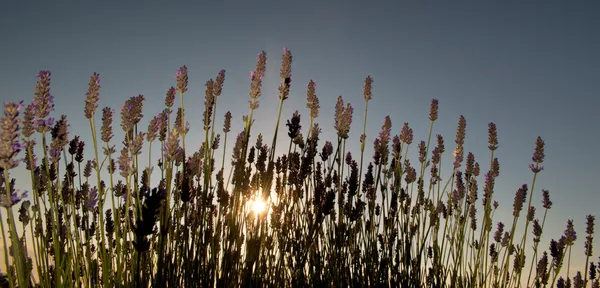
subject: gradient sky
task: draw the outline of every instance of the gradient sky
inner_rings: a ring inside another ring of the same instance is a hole
[[[415,131],[415,142],[426,139],[429,127],[428,110],[432,97],[440,100],[440,117],[433,130],[445,137],[447,150],[452,151],[458,117],[463,114],[467,120],[466,151],[473,152],[485,172],[490,167],[486,128],[489,122],[497,123],[500,145],[496,153],[501,167],[495,197],[501,204],[496,220],[506,220],[511,213],[514,193],[521,184],[531,184],[533,173],[528,169],[537,136],[546,140],[545,170],[539,175],[533,201],[542,215],[540,188],[549,189],[554,205],[548,216],[543,247],[547,247],[549,237],[559,238],[568,219],[574,219],[579,236],[573,258],[582,257],[586,214],[598,214],[599,190],[597,185],[600,135],[597,123],[600,69],[600,1],[495,1],[503,3],[443,1],[427,4],[423,1],[171,1],[120,1],[117,5],[103,1],[3,1],[0,6],[0,101],[32,100],[38,70],[52,70],[52,92],[56,101],[55,118],[67,113],[73,134],[89,136],[89,127],[83,113],[84,97],[91,73],[97,72],[101,75],[100,107],[111,106],[117,110],[128,97],[145,94],[145,121],[162,109],[166,90],[175,83],[174,74],[182,64],[188,65],[190,82],[186,100],[187,119],[199,130],[204,98],[204,83],[221,69],[227,70],[223,95],[219,98],[217,114],[220,126],[225,111],[230,109],[234,117],[234,132],[241,130],[241,114],[248,112],[249,71],[254,69],[256,53],[267,51],[268,67],[256,119],[257,129],[270,139],[278,105],[277,92],[282,49],[287,46],[293,53],[291,96],[284,104],[283,115],[287,120],[296,109],[306,116],[306,83],[314,78],[321,104],[320,122],[327,139],[334,140],[332,116],[336,98],[340,94],[355,107],[349,147],[357,157],[363,114],[362,85],[367,74],[374,78],[373,99],[370,103],[367,130],[369,144],[376,137],[386,115],[392,116],[393,134],[398,134],[403,122],[409,122]],[[187,140],[196,150],[203,136],[193,128]]]

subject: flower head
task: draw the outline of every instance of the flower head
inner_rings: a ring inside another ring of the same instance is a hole
[[[456,144],[460,146],[461,146],[464,144],[464,140],[466,135],[466,119],[461,115],[459,119],[456,137]]]
[[[225,78],[225,70],[223,69],[224,70],[220,70],[214,82],[213,91],[214,96],[217,97],[221,95]]]
[[[363,97],[367,102],[372,99],[372,86],[373,80],[371,76],[367,76],[364,83],[363,88]]]
[[[426,159],[426,145],[425,141],[421,141],[418,146],[419,154],[419,162],[424,163]]]
[[[541,137],[538,137],[536,141],[536,145],[534,153],[532,157],[532,161],[536,164],[530,164],[530,168],[534,173],[538,173],[543,170],[543,166],[538,165],[542,163],[543,163],[545,156],[544,152],[544,148],[545,144]]]
[[[97,103],[99,100],[100,78],[98,73],[94,72],[90,79],[87,94],[86,92],[85,107],[84,111],[86,119],[90,119],[93,117],[94,113],[98,106]]]
[[[143,116],[142,112],[143,108],[143,102],[145,99],[143,95],[140,95],[129,98],[125,103],[125,104],[121,109],[121,126],[124,132],[129,133],[139,122]]]
[[[279,87],[279,95],[280,99],[284,100],[288,98],[289,94],[290,86],[292,78],[291,77],[291,73],[292,55],[290,50],[284,47],[284,52],[282,56],[282,64],[280,72],[280,76],[282,81]]]
[[[315,89],[316,83],[312,80],[310,80],[307,86],[307,102],[306,107],[309,108],[311,118],[318,118],[319,110],[320,106],[319,104],[319,100],[315,93]]]
[[[527,193],[528,188],[526,184],[523,184],[521,188],[519,188],[515,195],[515,197],[513,205],[514,210],[513,211],[513,216],[518,217],[525,201]]]
[[[14,189],[13,185],[11,185],[11,190],[10,197],[5,194],[0,194],[0,207],[4,207],[4,208],[8,209],[17,204],[22,200],[28,197],[28,191],[24,191],[23,193],[18,193],[21,191],[17,189]]]
[[[22,121],[23,125],[22,132],[23,137],[27,138],[31,136],[32,136],[35,131],[35,123],[36,125],[35,116],[35,111],[36,107],[35,107],[34,103],[30,103],[26,108],[24,112],[23,120]]]
[[[430,121],[436,121],[438,118],[438,110],[439,100],[435,99],[431,100],[430,109],[429,117]]]
[[[350,128],[352,121],[353,108],[348,102],[344,108],[344,103],[342,97],[343,96],[339,96],[336,104],[335,113],[335,128],[338,132],[338,136],[343,139],[347,139]]]
[[[488,137],[488,141],[489,145],[488,148],[492,151],[496,150],[498,147],[498,142],[496,125],[492,122],[490,122],[488,126],[488,132],[489,136]]]
[[[121,153],[118,159],[120,174],[122,176],[126,178],[133,172],[131,166],[131,158],[129,157],[129,153],[127,147],[123,147],[121,151]]]
[[[68,129],[69,125],[67,121],[66,115],[61,115],[61,118],[56,123],[56,124],[51,131],[52,140],[57,142],[56,144],[61,147],[65,147],[69,142],[68,137],[69,134]]]
[[[552,202],[549,197],[549,191],[544,189],[542,189],[543,201],[543,207],[547,209],[550,209],[552,205]]]
[[[89,210],[93,210],[96,205],[97,205],[98,199],[98,191],[97,187],[93,187],[89,192],[88,194],[88,198],[86,203],[87,207]]]
[[[162,116],[162,112],[153,117],[150,121],[148,128],[147,137],[146,137],[149,142],[153,142],[155,140],[158,133],[160,131],[162,122],[161,120]]]
[[[231,124],[231,120],[232,116],[230,111],[229,111],[225,113],[224,126],[223,130],[225,133],[230,132]]]
[[[177,89],[179,93],[183,93],[187,92],[188,80],[188,71],[186,65],[182,65],[177,72],[175,77],[177,82]]]
[[[402,142],[402,143],[410,145],[412,143],[413,137],[413,130],[410,128],[408,123],[404,123],[403,127],[401,128],[400,139]]]
[[[0,131],[0,149],[0,167],[8,170],[17,167],[18,161],[16,158],[22,147],[18,139],[20,127],[19,111],[23,105],[23,101],[18,103],[10,102],[4,104],[4,117],[0,118],[0,125],[2,125]]]
[[[564,233],[565,239],[565,245],[569,246],[572,245],[573,245],[577,238],[576,232],[574,228],[573,221],[574,220],[568,220],[567,223],[567,227]]]
[[[292,139],[294,139],[300,135],[301,127],[300,120],[301,122],[301,117],[298,111],[296,110],[291,119],[287,120],[286,127],[287,125],[289,129],[288,136]]]
[[[35,116],[39,119],[45,119],[54,109],[53,97],[50,93],[50,87],[51,75],[50,71],[39,71],[37,78],[37,82],[35,92],[34,103],[36,108],[35,111]]]
[[[250,101],[250,109],[254,109],[258,108],[259,104],[258,98],[261,96],[261,89],[262,81],[266,68],[266,53],[263,51],[257,55],[257,61],[255,70],[250,73],[251,87],[249,95],[251,100]]]
[[[165,106],[168,106],[166,107],[171,108],[174,104],[174,102],[176,90],[175,88],[171,86],[167,91],[165,99]]]

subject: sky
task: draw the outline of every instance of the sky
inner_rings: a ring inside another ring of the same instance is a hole
[[[284,104],[282,125],[297,109],[304,116],[303,124],[308,126],[308,111],[306,107],[306,85],[310,79],[316,80],[321,109],[318,121],[327,140],[335,140],[332,117],[337,96],[341,95],[353,105],[355,113],[348,146],[355,156],[359,155],[359,137],[362,132],[363,107],[362,88],[365,77],[373,76],[373,99],[369,104],[367,128],[368,144],[376,138],[386,114],[392,116],[392,134],[398,134],[405,121],[415,130],[414,141],[427,140],[429,103],[434,98],[440,100],[440,115],[433,132],[443,134],[447,147],[453,147],[457,122],[461,114],[467,119],[466,151],[472,151],[485,172],[490,166],[487,139],[488,122],[494,122],[498,126],[500,175],[496,182],[495,198],[501,204],[495,220],[511,220],[514,192],[523,184],[531,185],[533,174],[528,168],[537,137],[541,136],[546,142],[544,169],[537,178],[533,202],[541,216],[541,189],[548,189],[554,205],[549,214],[542,244],[545,249],[550,238],[560,238],[568,219],[573,219],[579,236],[574,251],[574,262],[582,263],[586,214],[598,216],[599,190],[597,185],[600,137],[597,114],[600,70],[599,2],[595,1],[398,1],[99,1],[20,1],[0,0],[0,101],[32,101],[38,70],[52,71],[51,90],[56,102],[55,118],[67,113],[72,135],[90,139],[89,126],[83,108],[89,77],[96,71],[101,77],[100,107],[109,106],[118,110],[127,98],[141,94],[146,98],[143,124],[162,109],[166,90],[175,83],[174,74],[181,65],[188,65],[190,82],[185,105],[192,128],[186,143],[197,149],[204,136],[200,131],[204,97],[204,83],[223,69],[227,71],[223,95],[218,99],[217,116],[219,130],[225,110],[233,113],[233,132],[241,131],[241,114],[248,113],[249,71],[254,69],[257,52],[267,51],[268,63],[254,129],[271,140],[278,105],[277,90],[282,50],[286,46],[293,54],[291,94]],[[373,150],[367,149],[366,159],[370,159]],[[230,134],[227,154],[233,144]],[[416,144],[410,152],[416,155]]]

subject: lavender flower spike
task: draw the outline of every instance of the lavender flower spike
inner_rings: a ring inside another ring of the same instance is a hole
[[[17,204],[22,200],[28,197],[28,191],[25,191],[19,195],[19,191],[20,190],[17,189],[13,190],[9,198],[6,194],[0,194],[0,207],[4,207],[4,208],[8,209]]]
[[[5,103],[4,106],[4,116],[0,120],[1,125],[0,134],[0,140],[2,141],[0,144],[0,167],[8,170],[17,167],[18,161],[16,158],[22,147],[18,139],[20,127],[19,111],[23,105],[22,101],[18,104],[13,102]]]

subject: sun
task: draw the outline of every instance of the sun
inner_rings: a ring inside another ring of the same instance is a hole
[[[261,199],[256,199],[251,202],[251,208],[256,214],[260,214],[265,211],[266,207],[266,203]]]

